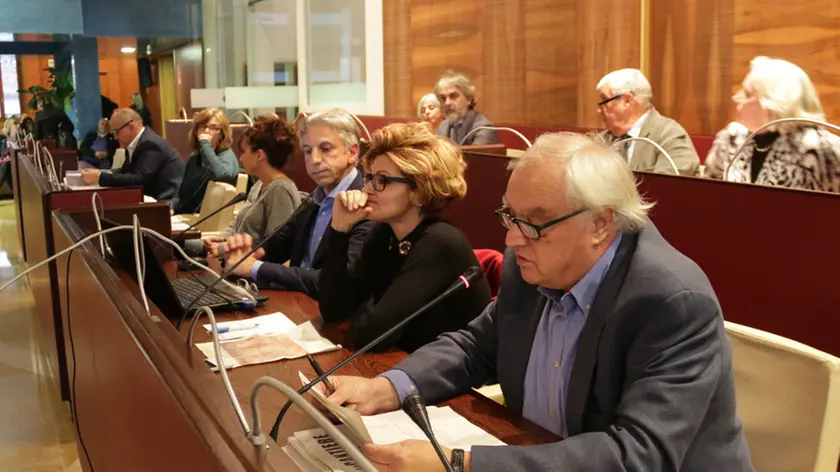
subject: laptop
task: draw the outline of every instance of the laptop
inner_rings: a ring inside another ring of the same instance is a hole
[[[164,249],[168,254],[168,248],[147,234],[142,234],[145,257],[145,274],[144,287],[146,295],[168,319],[180,319],[189,305],[210,285],[218,278],[208,274],[189,274],[173,279],[169,278],[153,249]],[[193,308],[208,306],[216,312],[233,311],[252,308],[253,302],[223,284],[219,283],[196,303]],[[137,271],[135,265],[133,231],[126,230],[112,232],[105,235],[111,254],[136,283],[137,281]],[[269,298],[258,292],[251,292],[259,306]],[[106,219],[100,219],[103,229],[122,225]]]

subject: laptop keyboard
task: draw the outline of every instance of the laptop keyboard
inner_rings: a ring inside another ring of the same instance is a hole
[[[206,286],[197,280],[191,277],[182,277],[169,280],[183,308],[185,308],[206,289]],[[206,293],[194,306],[198,307],[203,306],[208,306],[212,307],[230,303],[222,297],[214,293]]]

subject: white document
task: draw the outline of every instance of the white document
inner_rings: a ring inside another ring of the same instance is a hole
[[[225,366],[229,369],[242,366],[279,361],[285,359],[292,359],[302,357],[308,353],[312,354],[340,349],[341,347],[320,336],[310,322],[296,326],[284,332],[277,332],[266,334],[254,334],[244,337],[238,337],[224,341],[219,341]],[[203,343],[197,343],[196,347],[207,357],[206,361],[213,366],[217,366],[215,353],[212,341]]]
[[[443,446],[450,448],[460,448],[468,451],[473,445],[492,446],[502,446],[504,443],[467,420],[449,407],[441,408],[430,406],[427,410],[432,429],[439,443]],[[365,426],[375,444],[389,444],[412,439],[421,440],[428,440],[422,431],[405,412],[400,410],[378,415],[362,417]]]
[[[222,331],[228,328],[228,332],[220,333],[219,337],[220,341],[224,341],[253,335],[281,333],[289,331],[297,327],[293,322],[281,312],[260,316],[248,319],[223,322],[217,323],[217,327]],[[203,325],[204,329],[210,332],[212,325],[208,323]]]

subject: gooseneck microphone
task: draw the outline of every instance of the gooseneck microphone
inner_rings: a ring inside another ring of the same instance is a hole
[[[439,295],[358,350],[301,388],[298,393],[302,395],[332,374],[358,357],[371,349],[413,320],[452,294],[469,287],[482,273],[481,269],[475,265],[467,269],[454,283]],[[292,402],[287,402],[279,413],[270,433],[271,438],[277,441],[280,425]]]
[[[192,224],[185,229],[180,231],[173,235],[173,239],[177,238],[177,237],[187,233],[189,231],[198,226],[202,223],[213,217],[222,211],[231,206],[246,200],[248,196],[244,193],[240,193],[235,196],[228,202],[219,208],[202,218]]]
[[[433,432],[426,408],[425,402],[420,394],[415,393],[410,395],[405,398],[402,404],[402,409],[423,432],[430,441],[447,472],[453,472],[452,468]]]
[[[276,234],[284,228],[287,224],[301,213],[309,208],[310,206],[315,204],[313,199],[307,196],[289,217],[279,225],[263,240],[258,244],[254,245],[250,251],[219,275],[213,283],[207,285],[203,291],[191,301],[189,305],[184,309],[179,320],[176,325],[176,329],[180,330],[182,324],[190,310],[197,304],[199,300],[213,289],[223,280],[233,273],[233,271],[253,254],[260,249]]]

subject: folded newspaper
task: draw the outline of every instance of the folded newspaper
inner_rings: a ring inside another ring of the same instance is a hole
[[[407,440],[427,440],[425,434],[402,410],[374,416],[362,416],[353,410],[342,407],[328,400],[323,394],[312,389],[313,396],[342,423],[337,428],[358,446],[363,442],[372,442],[376,444],[390,444]],[[330,436],[319,428],[294,433],[283,449],[303,472],[349,472],[361,470],[346,451]],[[447,406],[442,408],[431,406],[426,408],[436,437],[443,447],[469,450],[474,445],[500,446],[504,443],[473,424]],[[300,374],[302,381],[308,383],[304,376]]]
[[[295,326],[292,322],[292,327],[281,331],[267,331],[260,326],[253,330],[242,330],[234,333],[243,335],[232,339],[228,338],[219,340],[225,367],[230,368],[296,358],[311,354],[340,349],[341,345],[336,345],[321,336],[310,322]],[[196,344],[197,348],[207,357],[206,361],[217,369],[218,365],[212,341]],[[237,323],[259,323],[261,316],[248,320],[244,320]],[[234,334],[233,330],[224,334]],[[220,325],[220,330],[225,326]]]

